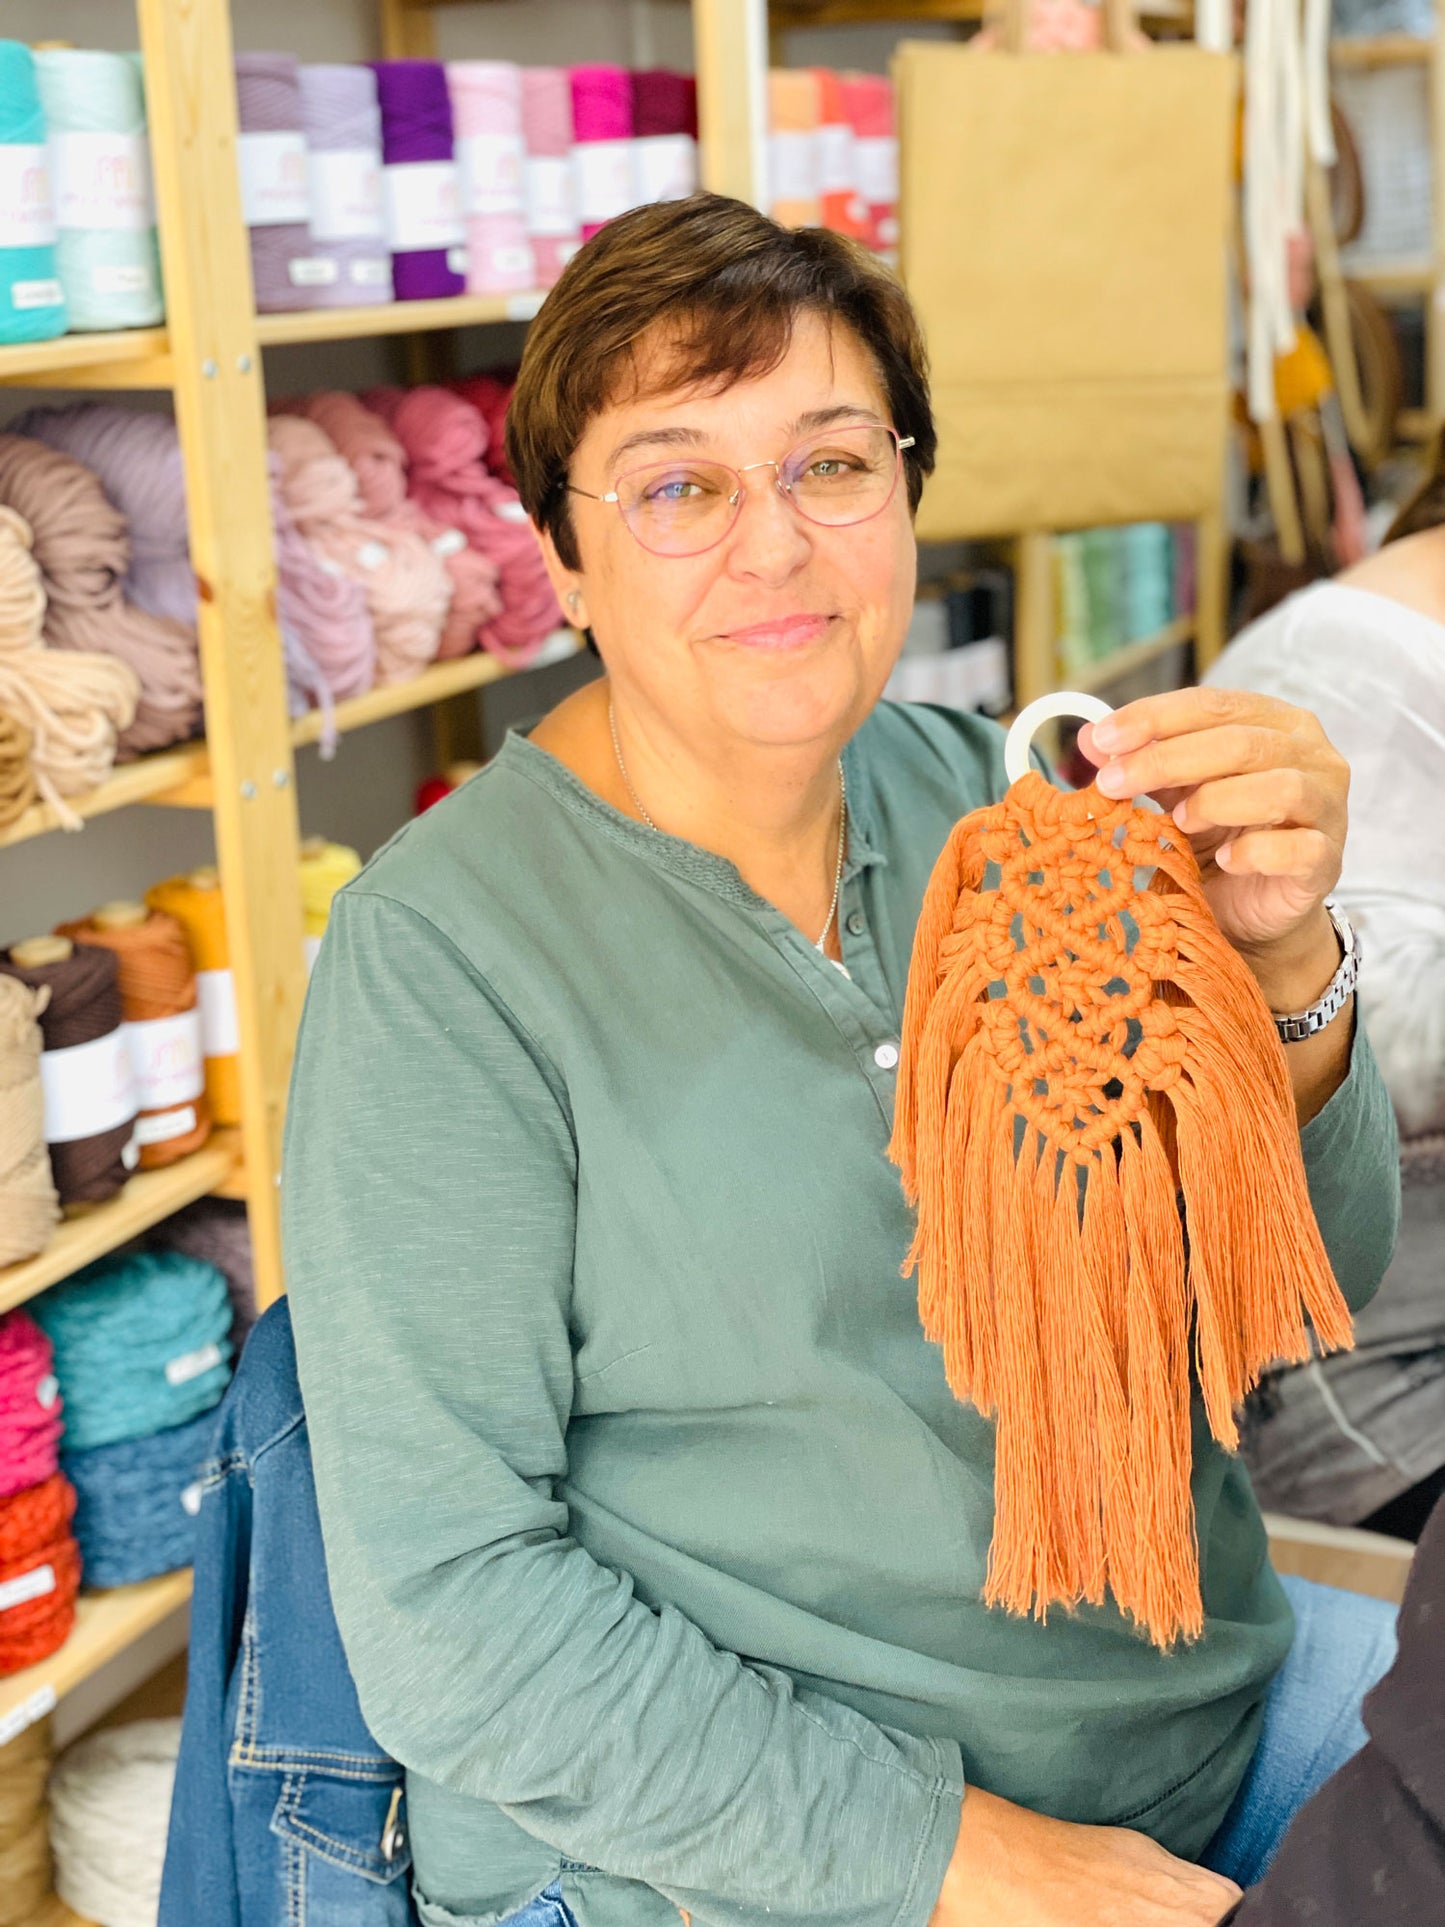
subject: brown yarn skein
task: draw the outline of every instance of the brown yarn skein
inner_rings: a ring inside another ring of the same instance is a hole
[[[40,1015],[45,1051],[57,1051],[105,1037],[121,1028],[123,1013],[117,958],[110,950],[88,945],[74,945],[69,956],[50,962],[27,965],[14,960],[13,951],[0,952],[0,971],[35,989],[49,987],[50,1002]],[[126,1121],[92,1136],[50,1144],[50,1160],[62,1206],[103,1202],[117,1194],[129,1175],[128,1153],[134,1136],[134,1115]]]
[[[53,1759],[53,1728],[49,1717],[30,1724],[0,1749],[0,1927],[33,1927],[53,1889],[45,1788]]]
[[[179,622],[150,615],[126,602],[121,585],[129,566],[130,544],[126,520],[108,499],[95,476],[79,462],[29,438],[0,433],[0,501],[18,512],[29,525],[47,599],[44,633],[46,642],[55,648],[106,653],[125,661],[141,680],[141,695],[134,721],[120,737],[123,758],[188,739],[200,731],[202,688],[196,633]]]
[[[37,790],[30,755],[32,743],[31,733],[20,720],[4,709],[0,709],[0,831],[16,822],[36,800]]]
[[[60,1213],[44,1133],[44,1107],[40,1071],[42,1035],[38,1019],[49,999],[48,990],[35,990],[7,975],[0,975],[0,1267],[21,1261],[45,1249]]]
[[[110,950],[117,957],[122,1004],[126,1023],[133,1026],[174,1018],[197,1009],[196,976],[185,931],[174,917],[134,904],[103,905],[89,917],[57,926],[57,934]],[[145,1086],[138,1089],[139,1111],[136,1128],[140,1169],[165,1167],[201,1147],[211,1132],[211,1118],[204,1092],[204,1073],[197,1017],[194,1089],[163,1105],[148,1109]]]

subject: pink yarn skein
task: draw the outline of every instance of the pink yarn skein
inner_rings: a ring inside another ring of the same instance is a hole
[[[323,559],[333,562],[364,588],[375,634],[377,684],[393,684],[413,680],[435,656],[451,595],[451,583],[443,562],[420,537],[365,516],[355,475],[322,428],[302,417],[280,413],[267,424],[270,446],[281,462],[281,491],[296,527]]]
[[[53,1372],[53,1354],[50,1339],[26,1312],[16,1309],[0,1318],[0,1500],[44,1482],[57,1471],[63,1407]]]
[[[409,389],[381,388],[370,391],[363,400],[386,419],[406,449],[411,465],[409,492],[427,513],[464,532],[471,547],[491,559],[499,572],[502,610],[481,632],[482,646],[514,666],[523,666],[535,658],[546,636],[561,624],[561,613],[545,571],[540,544],[515,491],[491,476],[483,463],[489,436],[482,414],[461,397],[437,386]]]
[[[391,527],[410,530],[427,542],[444,561],[452,586],[452,596],[436,657],[446,660],[464,655],[477,647],[480,628],[498,617],[502,607],[497,567],[489,558],[466,544],[464,534],[431,517],[407,493],[407,460],[405,450],[384,419],[347,391],[324,391],[305,398],[298,406],[327,433],[354,472],[365,513]]]
[[[281,487],[282,461],[273,451],[268,454],[274,552],[277,570],[277,615],[284,645],[292,714],[314,706],[328,713],[332,704],[365,693],[375,682],[376,653],[373,625],[364,587],[334,562],[323,558],[296,528]]]

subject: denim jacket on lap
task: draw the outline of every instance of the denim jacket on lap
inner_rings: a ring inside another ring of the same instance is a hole
[[[283,1299],[255,1327],[219,1416],[214,1457],[203,1469],[190,1640],[189,1683],[157,1927],[410,1927],[415,1920],[409,1892],[410,1855],[400,1767],[378,1747],[366,1726],[336,1626],[327,1578],[288,1309]]]

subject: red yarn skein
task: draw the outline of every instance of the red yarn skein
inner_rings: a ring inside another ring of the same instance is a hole
[[[80,1554],[70,1528],[77,1498],[68,1481],[58,1472],[41,1483],[0,1502],[0,1599],[27,1576],[49,1566],[54,1583],[43,1592],[0,1609],[0,1677],[23,1669],[56,1652],[71,1632],[80,1576]]]

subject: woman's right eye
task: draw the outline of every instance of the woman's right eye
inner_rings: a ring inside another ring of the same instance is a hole
[[[649,481],[642,492],[647,503],[668,506],[698,500],[712,491],[707,477],[696,473],[674,471]]]

